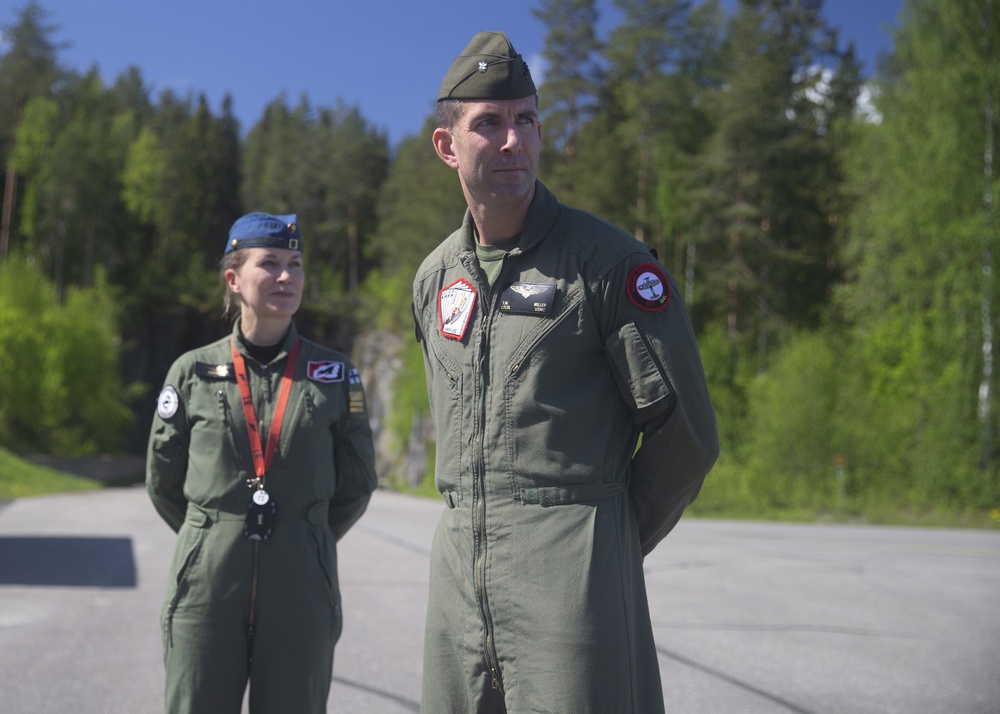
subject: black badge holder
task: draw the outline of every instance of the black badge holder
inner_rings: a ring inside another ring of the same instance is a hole
[[[276,515],[276,503],[263,488],[255,491],[250,501],[243,531],[244,537],[254,540],[269,541],[273,531]]]

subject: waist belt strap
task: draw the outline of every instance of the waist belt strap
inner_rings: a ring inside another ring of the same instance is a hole
[[[241,521],[245,520],[245,513],[232,513],[213,508],[206,508],[189,500],[185,519],[189,524],[203,528],[211,526],[211,524],[223,521]]]
[[[602,500],[616,496],[624,492],[627,487],[627,482],[607,482],[576,484],[564,486],[532,488],[521,489],[519,496],[520,503],[528,505],[536,504],[546,507],[590,501]]]

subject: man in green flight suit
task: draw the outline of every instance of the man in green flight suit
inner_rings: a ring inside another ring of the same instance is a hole
[[[541,139],[536,90],[527,66],[503,32],[478,33],[447,71],[438,95],[438,126],[432,137],[438,156],[457,172],[468,206],[463,224],[426,258],[414,279],[414,317],[421,344],[437,441],[435,481],[447,504],[433,542],[424,659],[423,712],[560,712],[613,714],[663,712],[663,699],[641,561],[672,528],[699,491],[719,452],[716,424],[693,331],[674,282],[646,245],[604,220],[562,204],[536,178]]]

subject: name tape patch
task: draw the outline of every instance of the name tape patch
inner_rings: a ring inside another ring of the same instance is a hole
[[[546,316],[552,313],[556,288],[556,284],[544,284],[519,282],[513,284],[503,292],[501,296],[499,310],[505,312],[542,316]]]

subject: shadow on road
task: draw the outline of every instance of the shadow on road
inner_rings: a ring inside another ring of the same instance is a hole
[[[131,539],[119,537],[39,536],[0,536],[0,585],[22,585],[133,588],[137,585],[136,568]]]

